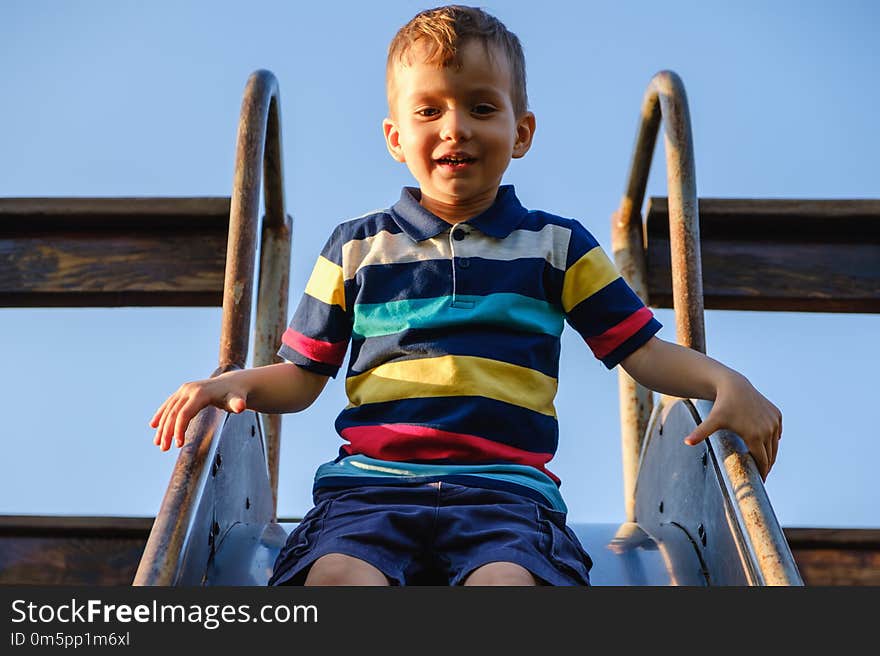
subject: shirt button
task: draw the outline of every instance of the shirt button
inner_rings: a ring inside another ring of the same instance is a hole
[[[459,260],[459,264],[461,268],[468,268],[470,264],[470,262],[468,258],[460,258]]]
[[[466,236],[466,232],[461,229],[455,229],[452,234],[454,240],[459,241],[464,240]]]

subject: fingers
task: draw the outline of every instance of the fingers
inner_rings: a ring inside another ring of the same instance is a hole
[[[163,405],[162,413],[157,423],[157,427],[156,434],[154,438],[154,443],[162,449],[162,440],[164,433],[164,428],[167,416],[176,401],[176,395],[168,398]]]
[[[169,442],[174,439],[178,447],[182,447],[185,440],[185,433],[190,421],[201,408],[195,403],[195,399],[192,398],[187,400],[177,408],[176,417],[170,431],[169,438]]]
[[[184,384],[164,402],[151,421],[150,425],[157,428],[153,442],[163,451],[169,450],[173,439],[177,437],[177,446],[183,446],[183,438],[189,418],[181,417],[181,410],[194,398],[198,395],[198,388],[188,384]]]
[[[160,446],[161,450],[166,451],[170,449],[177,418],[181,409],[189,400],[185,395],[178,395],[166,410],[159,428],[160,434]]]
[[[173,441],[179,448],[183,446],[187,429],[192,419],[205,407],[212,405],[237,414],[247,409],[246,395],[238,391],[228,391],[230,383],[218,383],[216,379],[185,383],[161,405],[150,421],[150,426],[157,429],[153,441],[162,451],[170,450]]]
[[[245,399],[239,396],[235,395],[230,395],[226,401],[226,405],[229,411],[237,414],[243,412],[246,408],[246,403]]]
[[[163,402],[150,421],[149,425],[154,428],[158,428],[160,421],[166,407],[173,397],[169,397],[165,402]]]
[[[691,446],[697,445],[705,440],[720,428],[717,418],[714,415],[714,409],[704,421],[697,426],[684,440],[685,443]]]
[[[755,458],[762,481],[766,481],[767,475],[769,474],[770,464],[770,460],[767,445],[761,442],[760,448],[757,451],[759,455]]]
[[[774,407],[775,415],[773,425],[770,431],[771,435],[768,441],[764,443],[767,451],[769,464],[767,474],[776,462],[778,451],[779,441],[782,435],[782,415],[778,408]]]

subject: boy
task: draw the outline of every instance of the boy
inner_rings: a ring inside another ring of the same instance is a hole
[[[405,189],[395,206],[338,225],[322,251],[279,351],[285,362],[182,385],[154,414],[155,443],[167,451],[173,438],[180,447],[189,420],[208,404],[232,411],[295,412],[308,408],[339,368],[352,342],[346,389],[350,403],[338,416],[336,429],[345,441],[338,458],[318,468],[313,492],[315,503],[280,552],[270,584],[382,585],[440,581],[454,585],[589,585],[590,559],[567,524],[558,480],[545,466],[556,451],[557,429],[554,407],[562,320],[568,321],[609,369],[619,364],[642,385],[668,395],[715,400],[712,413],[685,441],[693,446],[721,427],[736,431],[746,441],[764,478],[775,460],[782,415],[742,375],[699,353],[656,338],[660,324],[624,282],[592,236],[578,222],[523,208],[512,187],[500,185],[509,161],[529,152],[536,120],[527,107],[524,59],[519,41],[498,20],[477,8],[450,6],[421,12],[400,30],[390,46],[387,65],[388,118],[382,124],[391,157],[406,164],[420,186]]]

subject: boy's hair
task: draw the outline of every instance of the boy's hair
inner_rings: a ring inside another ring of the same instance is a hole
[[[418,41],[427,47],[427,63],[443,67],[454,65],[460,68],[459,49],[466,43],[474,39],[488,46],[494,46],[507,57],[510,65],[512,101],[516,115],[521,117],[528,109],[526,86],[525,59],[520,41],[501,21],[479,8],[457,5],[449,5],[421,11],[397,32],[389,47],[386,69],[386,85],[390,95],[393,78],[393,67],[399,62],[406,62],[411,49]]]

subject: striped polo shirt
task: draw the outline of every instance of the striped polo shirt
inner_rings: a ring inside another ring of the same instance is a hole
[[[344,441],[337,458],[318,468],[315,487],[440,480],[514,491],[566,511],[559,489],[560,481],[546,466],[557,450],[558,427],[555,409],[561,334],[566,320],[584,339],[594,354],[610,369],[650,339],[662,326],[626,283],[594,238],[579,222],[522,207],[512,186],[501,186],[494,204],[480,215],[453,226],[421,207],[418,189],[405,187],[398,202],[389,209],[371,213],[338,225],[323,248],[277,353],[286,360],[321,375],[336,376],[351,345],[345,386],[349,402],[336,419],[336,430]]]

